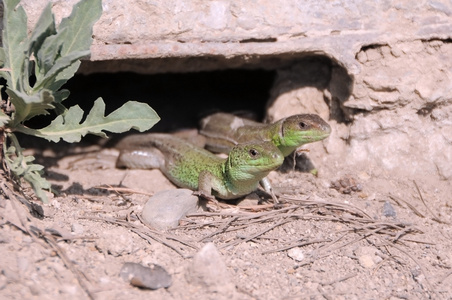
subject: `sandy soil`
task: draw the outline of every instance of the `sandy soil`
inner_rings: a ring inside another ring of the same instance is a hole
[[[11,185],[2,180],[3,194],[0,199],[0,299],[87,299],[90,295],[95,299],[221,299],[226,296],[191,285],[187,282],[186,269],[195,253],[207,242],[213,242],[221,253],[236,288],[234,295],[235,299],[452,299],[452,216],[450,183],[430,179],[414,182],[408,178],[395,178],[384,172],[370,174],[350,169],[339,172],[325,168],[319,169],[318,177],[289,168],[270,174],[270,178],[283,204],[274,208],[264,194],[258,193],[263,200],[260,206],[240,208],[230,201],[231,207],[215,214],[204,212],[185,218],[177,229],[164,232],[149,229],[137,218],[149,195],[161,190],[175,188],[159,171],[120,170],[113,167],[118,151],[95,146],[59,149],[58,154],[48,150],[36,152],[37,159],[48,166],[47,177],[61,193],[44,206],[36,201],[31,215],[27,206],[7,197],[21,199],[19,192],[10,193]],[[172,275],[173,283],[168,289],[149,290],[133,287],[118,276],[124,262],[135,262],[147,265],[154,263],[163,267]],[[119,185],[135,191],[114,191]],[[114,188],[107,191],[100,186]]]

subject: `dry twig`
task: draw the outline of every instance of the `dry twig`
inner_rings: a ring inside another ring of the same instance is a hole
[[[425,278],[425,280],[428,286],[429,290],[433,293],[437,294],[437,293],[433,286],[430,282],[428,278],[427,274],[424,268],[420,262],[414,257],[409,253],[400,247],[394,244],[392,244],[386,241],[382,240],[383,244],[387,246],[392,247],[396,249],[404,254],[412,260],[420,269]]]
[[[289,220],[283,219],[283,220],[259,232],[247,237],[243,239],[236,240],[232,242],[225,244],[219,247],[219,249],[221,249],[236,245],[242,242],[244,242],[252,240],[261,235],[279,226],[289,222]]]
[[[447,222],[442,220],[436,215],[435,214],[426,203],[418,186],[416,182],[416,181],[413,180],[413,181],[418,193],[421,200],[424,205],[433,217],[432,216],[432,220],[433,220],[439,223],[446,224],[450,224]]]
[[[92,188],[107,190],[108,191],[113,191],[118,194],[124,193],[133,194],[140,194],[148,196],[152,196],[152,194],[143,191],[139,191],[125,187],[120,187],[106,186],[108,187],[100,186],[96,186]]]
[[[323,283],[319,283],[323,286],[328,285],[332,285],[339,282],[345,281],[349,279],[357,276],[359,274],[355,273],[351,273],[351,274],[345,276],[341,278],[333,280],[333,281]]]
[[[424,215],[420,212],[411,204],[407,201],[397,197],[394,195],[390,194],[389,197],[391,199],[396,202],[398,206],[404,207],[399,203],[402,202],[418,216],[422,218],[425,218],[425,215]]]
[[[187,246],[198,251],[198,247],[195,246],[175,236],[171,236],[144,226],[139,226],[126,220],[113,218],[104,216],[86,216],[80,218],[102,221],[118,225],[125,227],[138,235],[142,238],[146,240],[151,244],[151,240],[153,240],[164,245],[169,248],[173,250],[177,253],[184,258],[190,257],[192,255],[186,255],[177,247],[167,240],[172,240],[176,241],[185,246]],[[137,214],[137,218],[144,224],[145,224],[138,215]]]
[[[191,214],[186,218],[204,217],[204,222],[198,223],[193,221],[189,222],[185,225],[179,227],[179,229],[193,230],[208,227],[217,227],[217,230],[198,240],[202,241],[213,236],[247,228],[254,224],[259,224],[271,222],[276,222],[275,224],[255,234],[246,236],[242,235],[236,235],[233,240],[221,246],[221,248],[227,247],[258,238],[263,234],[292,220],[324,220],[343,223],[351,225],[351,228],[345,230],[345,234],[332,242],[330,239],[318,240],[311,242],[292,242],[285,246],[280,247],[276,249],[263,251],[263,254],[286,250],[295,247],[303,246],[314,243],[331,242],[318,248],[323,250],[330,248],[329,252],[321,256],[324,257],[330,255],[336,250],[374,235],[379,235],[390,236],[394,243],[400,240],[408,234],[421,233],[420,229],[414,228],[411,224],[407,224],[400,222],[381,222],[370,217],[367,213],[360,209],[350,205],[325,201],[320,201],[282,197],[281,199],[292,201],[297,201],[297,204],[291,204],[286,203],[284,207],[278,210],[265,211],[258,213],[249,213],[241,211],[227,212],[217,212],[213,213],[207,212]],[[359,237],[331,249],[330,247],[350,233],[355,233],[360,234]],[[211,222],[205,222],[205,218],[212,218]]]
[[[315,239],[317,240],[306,241],[304,242],[292,243],[287,246],[286,246],[271,250],[267,250],[260,253],[265,254],[266,254],[283,251],[291,249],[291,248],[300,247],[312,244],[319,243],[327,242],[332,241],[329,239]]]
[[[85,274],[75,267],[71,260],[67,255],[65,251],[58,245],[54,237],[50,234],[36,227],[32,226],[30,228],[32,233],[38,237],[44,239],[58,255],[69,270],[73,273],[77,280],[79,284],[86,293],[90,299],[94,300],[95,299],[90,290],[85,282],[85,280],[88,280]],[[83,281],[82,277],[85,279]]]

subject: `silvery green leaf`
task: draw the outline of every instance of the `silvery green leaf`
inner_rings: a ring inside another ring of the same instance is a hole
[[[10,121],[10,117],[7,115],[1,110],[0,111],[0,126],[3,126]]]
[[[44,190],[50,190],[51,185],[46,179],[42,177],[44,167],[38,164],[34,164],[33,162],[35,158],[32,156],[24,156],[16,138],[13,134],[7,135],[16,146],[13,145],[6,148],[6,143],[3,145],[5,161],[9,169],[16,178],[22,178],[26,180],[32,187],[37,197],[41,199],[45,204],[48,200]]]
[[[29,54],[33,53],[37,53],[46,39],[47,38],[57,33],[55,26],[55,19],[53,14],[51,10],[51,2],[49,2],[44,9],[32,33],[30,40],[30,45]]]
[[[39,94],[28,95],[27,93],[16,90],[10,89],[9,87],[5,90],[9,96],[11,101],[14,105],[15,109],[15,113],[13,115],[13,122],[12,126],[17,126],[19,123],[29,119],[37,115],[44,115],[48,114],[48,110],[55,108],[53,104],[54,98],[51,91],[43,89]]]
[[[70,16],[62,20],[58,28],[62,33],[60,37],[64,42],[60,55],[64,56],[74,52],[89,50],[92,43],[92,35],[93,31],[92,29],[94,25],[100,17],[102,13],[102,0],[83,0],[74,5],[72,12]]]
[[[3,33],[2,40],[4,52],[4,63],[3,68],[8,69],[10,71],[0,71],[1,76],[6,78],[11,89],[20,89],[22,85],[24,65],[28,48],[27,27],[27,17],[24,10],[21,6],[16,7],[20,0],[4,0]],[[4,75],[5,72],[9,75]]]
[[[160,119],[154,110],[146,104],[134,101],[130,101],[107,116],[104,116],[105,112],[105,102],[99,97],[95,102],[93,107],[82,124],[83,110],[77,105],[72,107],[67,110],[64,115],[60,115],[52,121],[50,125],[41,129],[32,129],[22,126],[18,126],[17,130],[24,133],[41,137],[53,142],[57,142],[61,139],[67,142],[79,142],[81,138],[87,134],[92,134],[106,137],[105,131],[116,133],[124,132],[133,128],[139,131],[144,131],[153,127]]]

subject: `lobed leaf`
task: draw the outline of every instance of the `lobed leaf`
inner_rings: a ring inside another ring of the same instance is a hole
[[[47,37],[43,42],[40,48],[35,52],[36,62],[37,62],[36,66],[35,75],[38,82],[43,80],[42,79],[51,68],[60,55],[61,50],[62,46],[63,40],[59,39],[59,35],[62,32],[58,32],[57,34]]]
[[[15,111],[13,114],[13,122],[15,123],[10,125],[13,127],[17,126],[19,123],[29,119],[37,115],[44,115],[48,114],[48,110],[55,108],[54,104],[53,106],[54,98],[52,94],[49,90],[44,89],[38,94],[29,95],[26,93],[11,89],[7,86],[6,92],[9,96],[11,101],[15,107]]]
[[[107,116],[104,116],[105,112],[105,104],[102,98],[98,98],[95,102],[93,107],[83,123],[81,123],[83,116],[83,110],[77,105],[68,109],[64,115],[60,115],[52,121],[50,125],[41,129],[31,129],[21,125],[17,127],[17,131],[41,137],[53,142],[57,142],[61,139],[67,142],[79,142],[81,138],[87,134],[92,134],[106,137],[105,131],[116,133],[124,132],[133,128],[141,132],[149,129],[160,120],[157,114],[151,107],[146,104],[134,101],[129,101],[119,108]]]
[[[44,178],[42,176],[43,171],[44,167],[38,164],[34,164],[33,162],[35,158],[32,156],[24,156],[16,138],[12,133],[7,136],[12,140],[13,145],[6,147],[6,143],[3,144],[3,149],[5,157],[5,161],[9,169],[16,178],[24,178],[32,187],[37,197],[41,199],[44,203],[48,202],[47,196],[43,190],[50,190],[51,186],[49,182]]]
[[[1,110],[0,111],[0,126],[3,126],[10,121],[10,117]]]
[[[0,75],[7,79],[9,86],[13,89],[20,89],[22,85],[24,67],[24,63],[26,58],[26,53],[28,49],[27,26],[27,17],[25,11],[21,6],[17,7],[19,0],[4,0],[3,33],[2,40],[4,51],[4,63],[3,68],[10,71],[1,71]]]
[[[0,48],[0,68],[3,68],[5,63],[6,56],[4,48]],[[5,73],[7,72],[2,72]]]
[[[80,63],[79,60],[82,58],[87,56],[91,52],[88,50],[82,51],[74,52],[58,59],[46,73],[44,76],[38,78],[33,89],[34,91],[38,91],[44,88],[48,88],[55,91],[59,89],[67,80],[71,78],[78,68]],[[58,76],[65,71],[70,70],[69,74],[63,73],[63,76]]]
[[[41,58],[40,54],[42,53],[41,49],[43,49],[43,44],[49,40],[53,36],[57,33],[55,25],[55,18],[51,10],[51,4],[50,1],[43,11],[30,38],[30,47],[28,53],[28,55],[34,54],[36,60],[35,73],[39,73],[36,75],[38,79],[40,74],[45,74],[47,66],[49,70],[52,63],[53,64],[55,56],[49,62]],[[52,49],[53,52],[57,49]],[[47,58],[47,56],[44,57]]]
[[[92,43],[92,35],[93,31],[92,29],[95,23],[100,17],[102,13],[102,0],[83,0],[74,5],[72,12],[70,16],[62,20],[58,28],[61,33],[59,38],[64,41],[63,46],[61,51],[61,55],[64,56],[74,52],[89,50]]]
[[[37,53],[41,47],[46,38],[53,35],[57,33],[55,25],[55,18],[51,10],[51,2],[49,2],[44,9],[40,16],[32,33],[30,40],[31,41],[29,50],[28,54]]]
[[[30,170],[29,170],[25,173],[23,177],[32,187],[35,193],[35,195],[45,203],[47,203],[48,199],[46,194],[44,190],[46,190],[50,191],[51,187],[50,183],[43,177],[42,176],[42,172],[43,166],[37,164],[33,164],[31,165],[30,166]]]
[[[101,0],[83,0],[74,5],[71,15],[61,21],[57,33],[46,38],[36,55],[37,64],[36,75],[36,83],[34,87],[34,91],[44,88],[56,91],[70,79],[78,69],[80,64],[80,59],[89,55],[89,50],[92,43],[92,28],[95,22],[99,19],[102,12]],[[43,14],[48,14],[46,9]]]

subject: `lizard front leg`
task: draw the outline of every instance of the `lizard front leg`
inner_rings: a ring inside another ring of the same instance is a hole
[[[212,194],[212,190],[216,191],[220,196],[226,194],[227,190],[222,181],[218,178],[208,171],[204,170],[199,174],[198,181],[198,191],[194,192],[194,195],[201,197],[209,201],[212,201],[219,209],[220,207],[219,203]]]
[[[260,182],[261,185],[267,193],[271,195],[272,198],[275,203],[276,204],[280,203],[279,202],[267,177],[264,178],[260,180]]]
[[[215,198],[212,194],[212,190],[213,182],[216,178],[209,172],[204,170],[200,172],[198,179],[198,191],[194,192],[194,194],[203,198],[210,201],[217,202]]]

